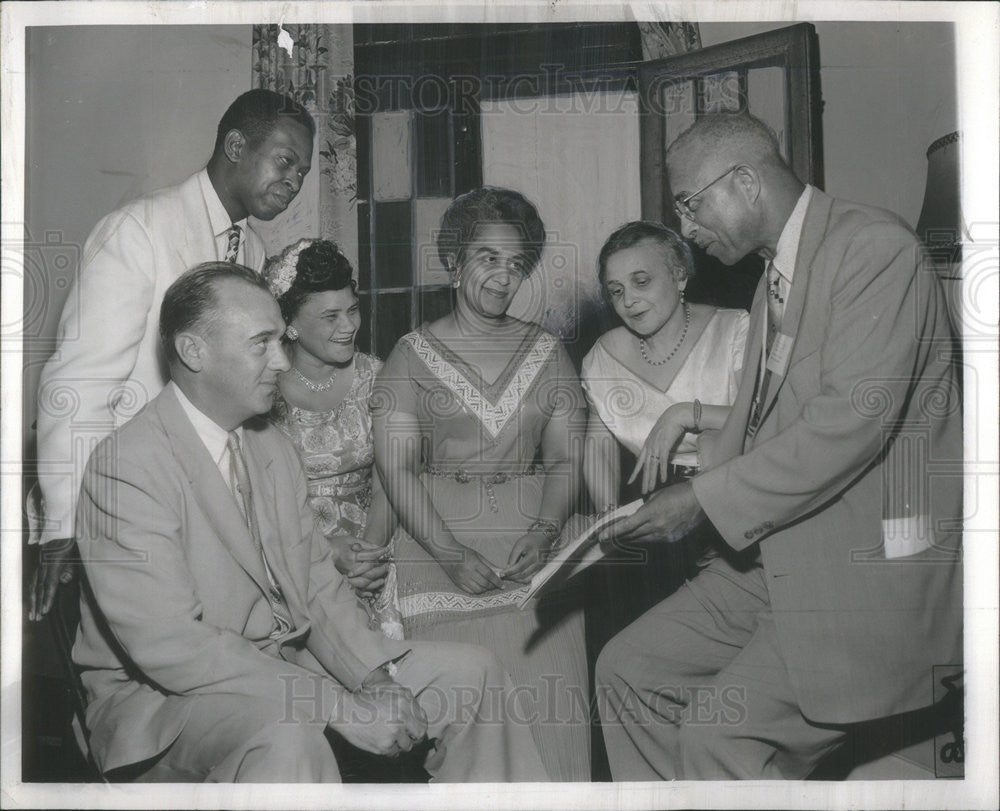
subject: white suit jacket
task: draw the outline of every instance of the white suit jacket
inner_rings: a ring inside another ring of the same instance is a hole
[[[199,263],[223,259],[230,220],[204,169],[177,185],[153,192],[102,218],[85,243],[80,271],[63,308],[57,331],[57,348],[44,367],[40,378],[37,415],[39,480],[45,505],[45,522],[39,541],[72,536],[75,505],[85,464],[96,444],[135,413],[161,390],[168,378],[158,339],[159,310],[165,290],[183,272]],[[266,257],[263,241],[250,227],[244,227],[238,261],[261,271]]]

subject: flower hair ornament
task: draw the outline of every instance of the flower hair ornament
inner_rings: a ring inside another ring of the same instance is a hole
[[[264,270],[264,278],[273,296],[278,299],[288,291],[294,282],[297,274],[297,264],[300,252],[319,240],[312,238],[303,238],[285,248],[280,255],[269,260]]]

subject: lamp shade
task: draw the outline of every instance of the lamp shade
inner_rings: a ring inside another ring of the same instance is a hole
[[[953,132],[934,141],[927,150],[928,170],[923,202],[916,229],[918,235],[928,248],[935,261],[942,264],[958,264],[961,260],[961,238],[959,132]]]

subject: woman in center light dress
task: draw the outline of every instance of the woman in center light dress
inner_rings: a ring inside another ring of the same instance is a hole
[[[508,309],[522,282],[540,262],[545,229],[533,205],[517,192],[485,186],[457,198],[443,216],[437,252],[451,273],[455,296],[453,312],[402,337],[387,360],[373,391],[376,462],[400,525],[394,540],[400,606],[407,638],[470,642],[492,650],[511,674],[550,778],[563,781],[586,781],[590,778],[588,684],[582,609],[575,588],[557,591],[518,609],[527,582],[562,535],[566,521],[574,513],[581,486],[583,441],[586,429],[585,402],[575,369],[559,340],[541,328],[508,315]]]

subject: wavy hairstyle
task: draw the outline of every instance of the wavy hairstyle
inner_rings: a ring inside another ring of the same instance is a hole
[[[683,270],[683,278],[687,279],[694,275],[694,261],[689,245],[679,234],[659,222],[639,220],[627,223],[614,231],[607,239],[601,249],[598,260],[598,277],[603,289],[607,270],[607,262],[614,254],[632,247],[643,241],[651,241],[661,246],[671,267]]]
[[[311,294],[332,290],[339,290],[349,287],[356,294],[357,288],[351,263],[333,241],[319,239],[302,239],[285,248],[279,256],[268,261],[264,274],[271,291],[277,300],[286,324],[294,319],[302,305]]]
[[[544,225],[534,205],[518,192],[498,187],[484,186],[465,193],[454,200],[443,215],[437,241],[438,254],[444,266],[451,270],[450,256],[460,256],[463,248],[475,240],[476,230],[479,226],[496,223],[512,225],[518,230],[529,270],[533,270],[539,263],[545,240]]]

